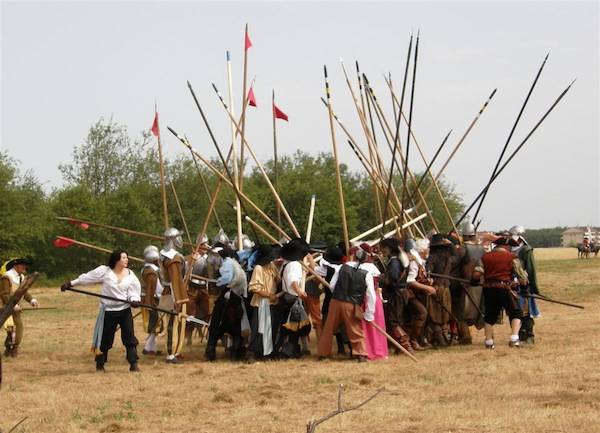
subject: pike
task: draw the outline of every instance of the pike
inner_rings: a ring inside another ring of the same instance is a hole
[[[62,221],[66,221],[70,223],[74,223],[85,224],[118,232],[135,236],[164,241],[164,236],[156,235],[124,228],[114,226],[105,224],[97,223],[85,220],[69,217],[63,217],[59,216],[54,218]],[[185,246],[193,246],[195,245],[184,241]]]
[[[243,75],[242,98],[242,103],[241,126],[240,131],[241,135],[240,148],[239,181],[238,183],[240,191],[243,191],[244,156],[245,127],[246,123],[246,111],[248,103],[247,96],[247,55],[248,49],[252,45],[248,46],[248,42],[250,41],[248,34],[248,23],[246,23],[245,28],[244,55]]]
[[[158,127],[158,119],[156,116],[157,122],[157,141],[159,156],[159,168],[161,188],[161,194],[163,209],[163,219],[165,230],[169,228],[167,201],[165,175],[164,161],[163,157],[161,140],[160,135],[160,130]],[[155,113],[157,117],[157,104],[155,100]]]
[[[172,180],[172,179],[169,178],[169,183],[171,187],[176,204],[179,213],[186,233],[189,243],[191,244],[192,242],[189,230],[185,219],[178,195],[176,191],[175,186]]]
[[[386,195],[382,220],[386,221],[389,203],[393,177],[393,171],[396,151],[398,151],[400,126],[401,117],[399,116],[396,120],[396,129],[394,139],[394,147],[392,152],[392,156]],[[400,113],[402,113],[404,99],[409,68],[413,37],[411,33],[405,68],[399,110]],[[402,209],[404,209],[404,193],[405,189],[403,186],[402,198],[401,203]],[[406,169],[404,172],[404,185],[406,185]],[[413,95],[414,93],[414,75],[413,77]],[[417,38],[416,51],[418,47],[418,36]],[[415,71],[416,69],[416,53],[415,55]],[[411,102],[411,113],[412,111],[412,100]],[[382,234],[383,232],[383,226],[382,228]],[[410,125],[409,130],[410,132]]]
[[[347,253],[350,249],[350,247],[344,199],[339,163],[333,119],[330,90],[328,79],[327,69],[325,65],[324,66],[325,87],[328,110],[329,122],[332,144],[334,160],[336,172],[336,178],[340,211],[345,249]]]
[[[490,177],[490,181],[494,177],[502,160],[516,128],[520,120],[526,106],[539,78],[548,58],[549,53],[547,53],[541,65],[525,99],[523,103],[506,141]],[[489,190],[486,190],[481,199],[472,220],[473,225],[474,224],[480,211]]]
[[[535,125],[523,140],[511,154],[508,158],[497,171],[484,188],[463,214],[456,223],[457,227],[489,188],[491,184],[495,181],[516,155],[522,148],[537,129],[571,88],[575,81],[574,79],[563,91]]]
[[[527,294],[523,296],[529,298],[538,299],[544,301],[558,304],[572,307],[580,309],[584,309],[584,306],[564,301],[561,301],[550,298],[545,296],[533,294]]]
[[[155,311],[169,315],[174,316],[179,316],[180,314],[184,316],[186,321],[191,322],[198,323],[203,325],[208,326],[208,323],[192,316],[190,316],[184,313],[179,313],[151,305],[127,300],[105,295],[74,288],[75,287],[65,288],[61,288],[61,292],[68,291],[77,293],[108,300],[125,303],[130,305],[135,308],[137,307]]]
[[[199,166],[196,157],[194,153],[190,150],[191,155],[199,177],[202,184],[205,192],[209,201],[212,201],[212,197],[205,179]],[[214,214],[215,218],[220,229],[222,229],[222,225],[219,218],[216,208],[212,207],[211,213]]]
[[[311,197],[307,227],[306,234],[306,239],[305,239],[307,243],[310,243],[311,239],[314,216],[314,215],[316,196],[313,194]]]
[[[411,98],[409,112],[409,117],[405,155],[404,161],[403,184],[401,204],[403,210],[405,207],[405,200],[408,187],[408,181],[407,174],[409,159],[410,142],[412,121],[413,117],[413,112],[414,98],[416,78],[418,54],[419,40],[420,37],[418,32],[415,48],[415,54],[413,66],[413,70],[411,92]],[[398,128],[401,120],[399,116],[397,120]]]
[[[434,277],[447,279],[453,281],[459,282],[465,284],[470,285],[472,284],[470,280],[452,276],[448,275],[431,272],[428,272],[428,275]],[[481,317],[484,318],[485,316],[483,312],[473,298],[469,292],[465,287],[461,285],[461,287],[466,295],[477,310]]]

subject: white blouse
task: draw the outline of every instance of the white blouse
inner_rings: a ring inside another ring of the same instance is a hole
[[[102,284],[101,295],[109,296],[134,302],[141,302],[141,286],[139,281],[134,272],[128,269],[128,274],[120,280],[109,266],[102,265],[89,272],[82,274],[76,279],[70,282],[73,286],[95,284]],[[105,307],[107,311],[120,311],[129,308],[130,304],[105,299],[101,299],[101,302]]]

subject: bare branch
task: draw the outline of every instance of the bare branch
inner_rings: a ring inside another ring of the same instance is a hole
[[[337,409],[321,418],[316,420],[312,420],[307,423],[307,433],[314,433],[318,425],[332,418],[337,415],[358,409],[365,405],[372,400],[383,391],[383,388],[378,389],[375,393],[362,402],[354,406],[344,409],[342,406],[342,399],[344,387],[340,383],[338,390],[338,405]]]
[[[17,427],[25,421],[28,417],[29,416],[27,416],[22,419],[14,426],[7,432],[10,433],[16,430]]]

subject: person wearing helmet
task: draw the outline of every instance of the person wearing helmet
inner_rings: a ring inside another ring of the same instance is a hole
[[[32,262],[25,258],[18,258],[9,261],[6,266],[7,271],[0,276],[0,310],[4,308],[7,304],[14,291],[17,290],[23,280],[28,267]],[[8,333],[5,342],[5,356],[17,357],[18,347],[22,341],[24,329],[21,314],[21,306],[18,304],[14,307],[12,316],[5,322],[4,327]],[[39,306],[38,301],[26,292],[23,298],[35,309]]]
[[[143,254],[144,262],[141,272],[141,281],[142,299],[145,304],[158,306],[163,291],[163,287],[160,281],[159,274],[159,264],[160,256],[159,249],[153,245],[149,245],[144,249]],[[143,355],[160,355],[163,353],[157,350],[156,341],[157,334],[162,332],[163,325],[162,321],[159,317],[158,312],[154,310],[142,309],[141,311],[145,330],[148,334],[142,352]]]
[[[171,296],[174,301],[173,310],[178,312],[181,311],[181,306],[189,301],[187,291],[184,286],[185,266],[185,259],[179,251],[183,246],[182,232],[172,226],[166,230],[164,234],[165,241],[164,246],[160,253],[161,272],[164,289],[163,294]],[[166,362],[172,364],[179,363],[181,358],[179,351],[183,344],[179,340],[184,338],[185,329],[187,322],[179,317],[170,315],[167,328],[167,353]]]
[[[534,318],[539,317],[540,312],[535,299],[526,296],[532,294],[538,295],[539,291],[537,279],[536,267],[534,257],[534,250],[527,242],[524,236],[526,231],[522,226],[518,225],[511,228],[509,231],[513,240],[518,244],[512,248],[513,254],[517,256],[523,268],[527,274],[527,284],[521,284],[519,288],[519,303],[523,313],[521,326],[519,336],[521,343],[530,344],[534,344],[535,340],[534,329]]]

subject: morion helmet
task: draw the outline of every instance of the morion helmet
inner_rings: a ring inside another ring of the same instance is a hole
[[[159,260],[159,250],[156,246],[152,245],[148,245],[143,251],[143,257],[146,263],[151,263],[155,262]]]
[[[465,222],[461,227],[461,235],[464,236],[475,236],[476,234],[476,230],[475,225],[469,222]]]

